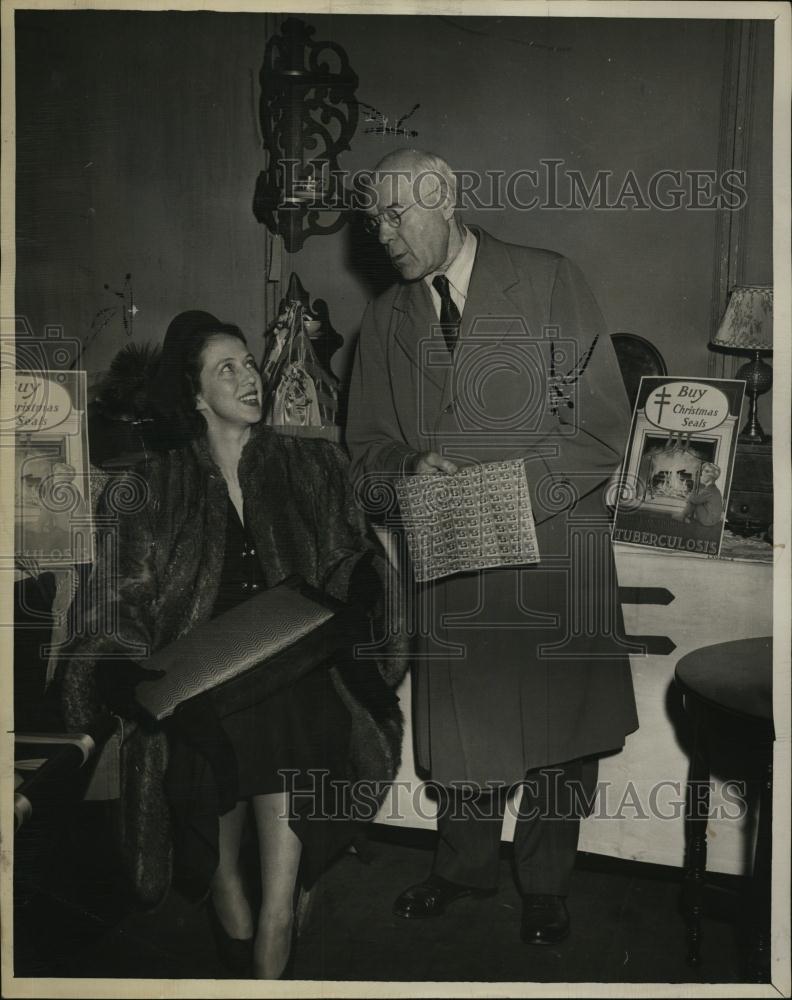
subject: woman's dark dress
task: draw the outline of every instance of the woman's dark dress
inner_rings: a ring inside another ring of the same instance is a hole
[[[337,778],[343,775],[349,731],[349,715],[334,687],[327,668],[321,667],[261,702],[224,719],[223,727],[234,748],[237,761],[239,799],[284,790],[284,780],[277,770],[297,770],[304,776],[296,782],[303,787],[310,787],[311,782],[307,772],[320,769],[328,770]],[[264,574],[251,541],[245,531],[233,504],[229,500],[223,570],[212,617],[217,617],[265,588]]]
[[[199,749],[177,729],[170,734],[171,756],[166,783],[174,821],[174,878],[190,895],[203,896],[216,865],[218,798],[217,780],[225,781],[222,768],[212,771],[206,760],[212,757],[216,769],[224,751],[232,750],[236,765],[236,802],[256,795],[292,791],[290,824],[303,842],[302,881],[310,885],[332,857],[355,837],[356,825],[342,815],[344,795],[334,798],[344,781],[350,733],[350,717],[335,688],[327,668],[322,666],[262,701],[220,720],[216,751],[203,737]],[[212,617],[216,618],[266,587],[264,574],[253,545],[233,504],[228,501],[224,563]],[[285,778],[279,771],[295,772]]]

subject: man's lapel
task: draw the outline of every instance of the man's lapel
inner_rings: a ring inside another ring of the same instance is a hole
[[[447,380],[440,407],[446,411],[454,407],[461,393],[469,391],[481,363],[485,371],[493,352],[506,337],[524,338],[529,319],[526,313],[526,296],[530,294],[521,280],[504,245],[476,227],[471,227],[478,240],[478,245],[461,324],[460,336],[455,353],[454,377]],[[535,314],[536,310],[530,307],[527,312]]]
[[[524,298],[527,293],[504,245],[476,227],[470,227],[479,241],[461,324],[459,349],[472,332],[477,341],[480,335],[494,348],[509,334],[519,334],[523,328],[521,322],[526,322]],[[425,378],[447,394],[453,381],[447,377],[451,367],[427,364],[426,348],[436,343],[438,352],[444,351],[444,342],[430,293],[423,280],[402,284],[394,301],[392,323],[392,334],[397,344]]]
[[[476,333],[485,330],[488,338],[492,337],[492,343],[495,347],[512,328],[512,323],[497,321],[510,319],[522,313],[518,300],[509,294],[521,281],[503,244],[476,227],[470,227],[477,238],[478,245],[461,324],[460,337],[463,341],[472,332]]]
[[[438,388],[442,390],[446,376],[441,368],[436,368],[427,362],[427,353],[436,339],[438,349],[443,348],[444,343],[430,293],[423,280],[403,284],[393,304],[393,335],[397,344],[422,374]]]

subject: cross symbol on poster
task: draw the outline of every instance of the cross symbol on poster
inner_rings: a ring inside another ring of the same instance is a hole
[[[662,416],[662,411],[665,405],[671,402],[672,397],[664,387],[660,392],[655,395],[653,400],[657,405],[657,423],[660,424]]]

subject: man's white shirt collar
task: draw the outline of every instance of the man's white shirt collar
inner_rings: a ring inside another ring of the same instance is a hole
[[[429,288],[438,317],[440,313],[440,296],[431,284],[438,274],[444,274],[448,280],[452,299],[459,310],[460,316],[463,313],[475,258],[477,245],[477,241],[471,230],[466,228],[463,243],[457,255],[445,271],[437,271],[423,278]]]

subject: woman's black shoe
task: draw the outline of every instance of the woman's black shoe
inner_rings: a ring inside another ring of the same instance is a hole
[[[253,938],[239,939],[231,937],[226,931],[221,922],[210,898],[207,903],[212,930],[218,955],[225,967],[237,978],[252,978],[253,966]]]

